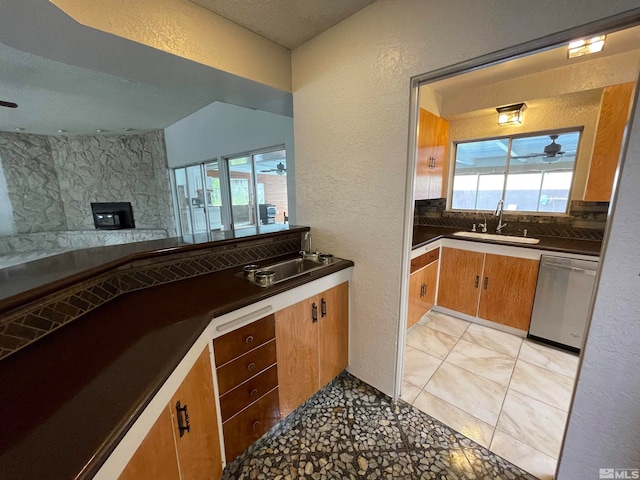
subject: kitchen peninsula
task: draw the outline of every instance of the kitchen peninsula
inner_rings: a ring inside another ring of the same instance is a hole
[[[58,278],[44,277],[35,281],[32,289],[2,299],[2,345],[5,358],[0,361],[1,401],[3,405],[0,415],[4,433],[0,439],[0,478],[92,478],[121,441],[195,344],[210,332],[221,332],[222,323],[239,311],[228,331],[241,327],[258,318],[245,319],[245,310],[276,313],[289,305],[348,282],[353,262],[338,259],[321,269],[263,288],[249,282],[242,274],[242,265],[249,263],[268,264],[298,255],[302,234],[310,228],[290,226],[286,230],[248,235],[243,234],[191,243],[180,240],[153,242],[151,249],[139,245],[115,247],[112,255],[104,248],[96,257],[87,252],[68,252],[69,258],[84,258],[92,261],[58,272]],[[10,275],[1,280],[3,287],[12,281]],[[37,329],[43,334],[33,337]]]

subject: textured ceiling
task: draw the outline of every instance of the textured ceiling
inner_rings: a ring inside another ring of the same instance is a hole
[[[192,2],[257,33],[277,43],[290,49],[294,49],[375,1],[374,0],[222,0],[191,0]]]
[[[143,131],[166,127],[208,104],[217,101],[292,117],[292,97],[290,93],[103,32],[82,26],[47,0],[30,0],[3,4],[0,20],[0,100],[18,103],[18,109],[0,107],[0,130],[7,131],[24,128],[27,133],[58,134],[57,129],[67,130],[66,134],[95,134],[98,129],[120,134],[126,128]]]

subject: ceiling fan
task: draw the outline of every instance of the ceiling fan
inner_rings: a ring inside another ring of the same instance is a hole
[[[551,140],[550,144],[546,145],[541,153],[535,153],[519,156],[514,156],[511,158],[522,160],[529,158],[533,158],[540,157],[542,161],[550,163],[557,161],[565,154],[571,154],[576,152],[567,152],[562,150],[562,145],[555,142],[558,137],[559,136],[555,134],[549,136]]]
[[[279,175],[283,175],[286,173],[286,169],[285,165],[281,162],[279,162],[275,168],[263,170],[259,172],[264,173],[274,172],[278,174]]]

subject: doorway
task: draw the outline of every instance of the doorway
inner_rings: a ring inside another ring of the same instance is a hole
[[[471,300],[471,311],[464,314],[440,304],[440,282],[427,286],[423,280],[419,294],[435,289],[435,305],[408,334],[406,319],[416,317],[410,313],[412,303],[410,273],[435,266],[440,277],[451,269],[451,255],[439,244],[437,258],[424,266],[412,253],[414,245],[421,243],[414,226],[459,230],[479,230],[495,224],[497,210],[506,209],[509,225],[521,229],[513,233],[523,237],[522,224],[538,232],[553,232],[550,223],[566,230],[588,229],[587,235],[603,236],[608,202],[611,197],[628,111],[632,103],[640,58],[638,26],[621,30],[618,26],[599,24],[514,49],[505,54],[490,56],[413,79],[410,152],[406,212],[401,318],[395,393],[435,417],[541,478],[552,478],[560,451],[578,360],[566,352],[528,341],[526,328],[490,324],[477,312],[482,298]],[[533,431],[534,418],[514,427],[503,409],[522,399],[519,411],[536,402],[555,409],[552,426],[557,430],[552,451],[533,437],[550,433]],[[626,99],[617,103],[625,112],[621,128],[597,138],[608,88],[633,82]],[[589,38],[603,32],[612,41],[600,55],[586,56],[566,66],[568,41],[581,36]],[[444,145],[423,143],[425,132],[421,119],[423,110],[444,120],[450,136]],[[594,214],[600,224],[599,229],[572,218],[572,205],[584,210],[586,202],[604,203],[604,215]],[[499,126],[497,108],[528,103],[521,126]],[[528,371],[530,377],[549,376],[560,386],[553,400],[525,385]],[[566,131],[580,132],[574,148],[557,149],[555,159],[545,149]],[[477,379],[482,386],[475,397],[457,398],[451,395],[459,378],[466,377],[460,389],[469,392],[469,385]],[[572,87],[569,76],[561,72],[568,67],[575,73],[583,69],[583,88]],[[495,410],[488,413],[480,397],[495,386]],[[607,168],[593,161],[599,148],[615,160]],[[565,184],[545,192],[545,177],[563,176]],[[544,141],[530,151],[523,143],[514,148],[518,138]],[[614,73],[619,77],[595,78],[594,71]],[[495,368],[481,368],[489,356]],[[592,68],[597,58],[599,65],[609,64],[602,70]],[[491,206],[477,207],[490,196]],[[562,405],[552,405],[559,397],[566,397]],[[487,269],[485,252],[480,269]],[[513,352],[500,351],[513,343]],[[421,198],[415,197],[417,192],[428,192]],[[471,420],[465,432],[465,418]],[[534,177],[540,180],[534,185],[530,180]],[[456,193],[461,201],[453,204]]]

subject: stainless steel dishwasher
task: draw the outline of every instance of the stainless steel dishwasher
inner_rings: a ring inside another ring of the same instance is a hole
[[[577,351],[582,348],[591,298],[593,294],[598,261],[581,260],[563,257],[542,255],[541,260],[529,333],[529,337],[542,340]]]

